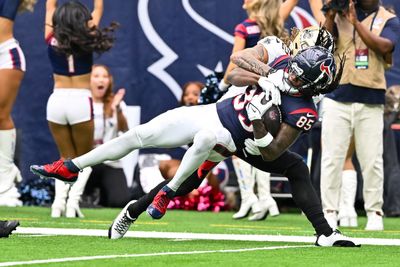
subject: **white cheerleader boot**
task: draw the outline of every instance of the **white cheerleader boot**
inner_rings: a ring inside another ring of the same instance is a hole
[[[84,216],[80,209],[79,204],[79,202],[85,188],[87,182],[92,171],[92,167],[86,167],[78,174],[78,178],[76,182],[72,185],[68,195],[68,200],[66,206],[66,217],[69,218],[74,218],[76,217],[83,218]]]
[[[59,180],[55,180],[55,195],[53,203],[51,207],[51,217],[54,218],[58,218],[65,215],[66,207],[66,202],[69,190],[70,190],[70,184],[64,182]]]
[[[270,191],[270,173],[264,172],[255,168],[253,168],[257,185],[258,194],[259,202],[260,212],[256,213],[249,217],[249,221],[253,221],[264,220],[268,214],[271,216],[278,216],[280,213],[277,205],[275,201],[272,197]]]
[[[20,195],[16,187],[16,183],[22,181],[21,173],[17,167],[14,163],[14,158],[16,138],[16,132],[14,128],[10,130],[0,130],[0,206],[7,206],[11,207],[22,206],[22,203],[19,199]]]
[[[241,205],[239,211],[232,216],[233,219],[241,219],[248,216],[251,210],[255,213],[260,212],[260,208],[258,204],[258,197],[254,194],[254,190],[255,178],[252,172],[252,166],[237,158],[232,159],[232,160],[235,171],[238,181],[241,197]]]

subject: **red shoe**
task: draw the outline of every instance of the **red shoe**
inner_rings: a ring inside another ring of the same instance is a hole
[[[165,214],[169,203],[171,199],[168,195],[174,192],[169,188],[170,187],[164,186],[157,194],[152,202],[147,209],[147,213],[154,219],[161,219]]]
[[[206,160],[206,161],[202,163],[198,169],[197,174],[200,179],[204,179],[208,174],[219,162],[214,162]]]
[[[62,159],[56,161],[51,164],[41,165],[31,165],[30,168],[31,172],[41,177],[42,178],[52,178],[60,180],[65,182],[69,182],[72,183],[76,181],[78,177],[78,172],[73,172],[68,169]]]

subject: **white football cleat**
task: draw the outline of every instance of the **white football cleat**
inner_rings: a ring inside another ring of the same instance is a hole
[[[322,235],[318,236],[316,241],[315,244],[316,246],[327,247],[359,247],[362,245],[358,244],[357,244],[348,237],[341,234],[342,233],[338,230],[334,230],[332,234],[328,236]]]
[[[130,225],[137,219],[135,218],[130,218],[127,211],[128,207],[132,204],[136,202],[136,200],[132,200],[124,207],[113,222],[109,229],[108,234],[109,239],[119,239],[123,237],[129,229]]]

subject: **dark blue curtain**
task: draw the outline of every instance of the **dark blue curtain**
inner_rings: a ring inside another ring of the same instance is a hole
[[[107,25],[112,21],[117,21],[121,25],[117,33],[117,41],[111,51],[97,58],[95,62],[107,64],[111,69],[114,76],[116,89],[123,87],[127,89],[126,102],[130,105],[141,105],[141,121],[146,122],[158,114],[177,106],[181,85],[190,80],[204,80],[204,75],[199,69],[213,69],[220,62],[226,67],[232,47],[234,26],[247,16],[241,7],[243,1],[235,0],[106,0],[102,25]],[[46,120],[46,103],[53,87],[51,67],[47,58],[44,36],[44,22],[45,0],[39,0],[34,13],[18,15],[16,22],[16,37],[20,42],[27,59],[27,71],[14,108],[13,116],[20,133],[20,166],[25,179],[33,178],[28,169],[29,165],[35,163],[39,164],[49,162],[58,158],[56,147],[49,132]],[[292,18],[288,21],[287,26],[307,26],[313,23],[307,12],[309,9],[307,1],[300,1],[299,8],[292,13]],[[399,60],[399,49],[397,49],[395,59],[395,68],[388,74],[389,84],[398,83],[400,75]],[[388,1],[384,3],[392,3],[400,13],[400,2],[395,0]],[[85,0],[83,2],[92,8],[92,1]]]

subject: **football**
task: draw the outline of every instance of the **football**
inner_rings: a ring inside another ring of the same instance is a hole
[[[262,120],[267,130],[272,136],[276,137],[279,131],[281,123],[282,123],[282,116],[281,111],[279,107],[275,105],[272,105],[272,107],[268,109],[262,117]]]

